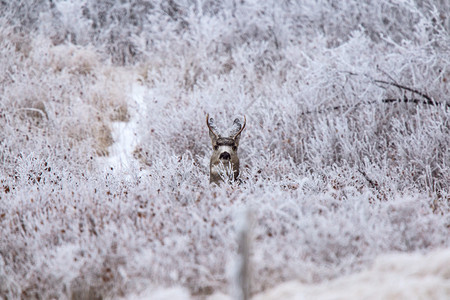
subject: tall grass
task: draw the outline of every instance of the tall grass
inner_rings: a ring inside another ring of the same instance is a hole
[[[449,69],[450,22],[445,13],[450,10],[446,1],[233,1],[85,1],[2,1],[0,7],[0,109],[0,298],[92,298],[123,297],[150,287],[184,286],[196,297],[219,291],[227,292],[231,263],[238,249],[236,219],[240,211],[249,208],[253,213],[250,256],[251,266],[251,294],[295,278],[305,283],[318,282],[363,269],[378,255],[387,252],[426,252],[449,245],[449,184],[450,180]],[[208,184],[209,142],[205,120],[206,113],[211,113],[222,127],[239,115],[247,115],[247,127],[241,136],[240,151],[243,185],[215,187]],[[108,157],[113,143],[113,123],[132,121],[140,125],[134,133],[139,142],[133,155],[139,167],[123,171],[106,168],[101,158]],[[142,85],[146,92],[138,110],[147,112],[136,119],[133,86]]]

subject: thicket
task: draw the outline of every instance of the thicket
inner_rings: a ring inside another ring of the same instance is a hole
[[[450,7],[447,1],[150,1],[41,1],[0,1],[0,296],[4,298],[97,298],[125,296],[151,286],[186,286],[194,296],[227,290],[231,265],[237,249],[235,219],[239,211],[248,208],[253,212],[251,261],[253,293],[293,278],[306,282],[317,282],[364,268],[375,256],[388,251],[427,251],[449,245],[450,126],[449,122],[450,64]],[[206,112],[216,117],[221,127],[227,125],[238,115],[247,115],[247,125],[240,143],[243,185],[210,187],[208,169],[210,148],[205,120]],[[113,140],[112,123],[134,120],[139,116],[134,158],[140,165],[125,172],[105,167],[102,158],[108,157]],[[146,91],[141,106],[133,100],[133,85],[142,85]]]

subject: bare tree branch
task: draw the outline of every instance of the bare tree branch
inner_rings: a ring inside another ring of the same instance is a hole
[[[389,85],[394,86],[401,89],[409,91],[418,95],[419,95],[427,100],[428,101],[422,103],[430,105],[435,105],[440,104],[435,101],[429,96],[415,89],[402,85],[392,82],[390,82],[382,80],[374,80],[376,79],[372,80],[377,83],[380,83]]]
[[[383,80],[375,79],[367,75],[363,75],[368,78],[375,83],[380,84],[388,85],[396,87],[402,90],[408,91],[424,98],[423,100],[415,98],[409,98],[404,95],[403,98],[388,98],[380,100],[383,103],[412,103],[417,105],[420,104],[436,106],[443,105],[448,108],[450,108],[450,103],[442,103],[437,101],[433,99],[428,95],[418,90],[399,84],[395,82],[391,82]],[[315,113],[319,114],[337,110],[347,110],[352,108],[356,108],[364,104],[366,105],[370,105],[378,102],[379,101],[373,100],[374,101],[362,102],[352,105],[342,105],[330,107],[318,110],[308,111],[302,113],[301,115],[305,115]],[[351,72],[344,72],[352,76],[361,76],[361,75]]]

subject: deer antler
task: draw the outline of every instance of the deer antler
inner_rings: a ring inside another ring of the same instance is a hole
[[[234,139],[242,132],[246,125],[246,118],[244,114],[244,123],[239,130],[232,138]]]
[[[219,135],[215,132],[214,131],[211,126],[210,123],[209,114],[207,114],[206,117],[206,123],[211,133],[213,133],[216,138],[219,138]]]

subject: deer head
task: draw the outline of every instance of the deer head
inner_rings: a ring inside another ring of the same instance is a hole
[[[241,133],[245,127],[246,123],[246,119],[244,115],[244,122],[242,125],[238,118],[234,119],[232,130],[228,136],[223,136],[219,134],[214,122],[214,118],[209,118],[209,113],[206,117],[206,122],[209,129],[209,135],[211,139],[213,151],[210,162],[210,183],[221,184],[219,183],[225,180],[236,180],[239,175],[239,159],[237,153]]]

